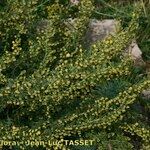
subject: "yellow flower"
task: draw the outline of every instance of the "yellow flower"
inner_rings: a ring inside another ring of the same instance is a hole
[[[66,55],[67,58],[71,56],[68,52]]]

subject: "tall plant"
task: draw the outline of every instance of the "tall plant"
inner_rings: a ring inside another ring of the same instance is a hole
[[[136,122],[135,116],[130,107],[136,103],[140,93],[149,86],[150,81],[146,79],[135,83],[125,84],[125,87],[117,91],[114,95],[109,97],[105,91],[103,95],[99,87],[106,87],[105,83],[109,85],[121,79],[129,77],[132,73],[132,61],[128,55],[122,59],[118,59],[122,54],[122,50],[131,42],[135,35],[138,25],[138,11],[133,13],[133,17],[127,28],[120,31],[115,36],[111,36],[102,41],[99,41],[90,47],[90,50],[86,50],[83,41],[88,23],[93,10],[93,6],[90,0],[81,0],[78,5],[72,5],[68,2],[62,3],[58,1],[43,5],[44,15],[40,15],[40,9],[41,5],[38,0],[28,1],[10,0],[3,7],[0,12],[0,42],[1,46],[0,67],[0,139],[4,141],[6,140],[11,141],[12,148],[27,149],[32,148],[25,141],[41,141],[67,139],[65,140],[91,138],[97,140],[99,150],[105,147],[104,141],[112,138],[113,133],[117,133],[116,140],[123,139],[125,143],[121,143],[129,149],[131,149],[131,145],[125,137],[127,133],[135,134],[142,139],[143,148],[147,149],[149,142],[149,130],[140,123]],[[71,149],[76,148],[65,145],[50,145],[46,143],[42,145],[47,149]],[[69,25],[69,18],[74,18],[73,24]],[[13,145],[13,141],[17,141],[18,145]]]

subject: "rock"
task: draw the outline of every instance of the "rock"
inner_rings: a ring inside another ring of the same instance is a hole
[[[110,34],[115,34],[117,30],[117,25],[118,27],[119,22],[113,19],[106,19],[101,21],[101,20],[92,19],[90,22],[89,26],[89,30],[87,32],[86,36],[88,43],[92,44],[93,43],[99,40],[102,40]]]
[[[133,40],[131,44],[128,49],[128,50],[131,55],[133,59],[137,59],[142,57],[142,53],[135,40]]]
[[[135,66],[145,66],[145,63],[142,58],[142,52],[139,47],[135,40],[132,41],[132,42],[126,50],[130,55],[131,53],[131,56],[134,61]]]
[[[145,99],[150,99],[150,89],[148,90],[144,90],[142,93],[142,97]]]
[[[91,19],[89,24],[87,28],[87,31],[85,37],[85,41],[87,44],[89,46],[95,42],[99,40],[102,40],[109,35],[112,34],[112,35],[115,34],[119,25],[119,22],[113,19],[109,19],[101,20]],[[74,23],[76,20],[77,19],[68,18],[65,23],[70,31],[71,33],[74,29]]]
[[[89,30],[87,32],[86,36],[86,40],[88,44],[89,45],[90,45],[95,42],[99,40],[103,40],[104,39],[109,35],[113,35],[118,31],[120,24],[119,26],[119,22],[113,19],[106,19],[101,21],[101,20],[92,19],[90,22],[89,26]],[[125,51],[126,52],[130,54],[131,54],[132,59],[134,60],[135,66],[141,66],[145,65],[145,64],[142,58],[142,52],[139,47],[135,40],[133,40],[131,44]]]
[[[70,3],[74,5],[78,5],[79,4],[79,0],[70,0]]]

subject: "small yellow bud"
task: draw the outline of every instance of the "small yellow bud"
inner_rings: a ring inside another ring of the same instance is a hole
[[[66,55],[67,58],[71,56],[68,52]]]

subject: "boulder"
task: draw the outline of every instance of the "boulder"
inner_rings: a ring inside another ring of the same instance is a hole
[[[89,28],[86,35],[87,39],[87,41],[91,44],[99,40],[102,40],[110,34],[115,34],[115,33],[117,30],[118,21],[117,21],[113,19],[109,19],[101,20],[91,19],[90,23],[89,24]]]
[[[103,40],[104,39],[109,35],[113,35],[118,31],[120,26],[118,21],[114,19],[107,19],[101,20],[91,19],[90,23],[89,24],[89,28],[86,35],[86,40],[88,44],[89,45],[90,45],[95,42],[99,40]],[[145,64],[142,58],[142,52],[139,47],[135,40],[133,39],[132,43],[129,45],[125,51],[127,53],[131,54],[131,56],[134,61],[136,66],[141,66],[145,65]]]
[[[73,5],[78,5],[79,4],[79,0],[70,0],[70,3]]]
[[[145,89],[142,93],[142,97],[145,99],[150,99],[150,89],[146,90]]]
[[[136,41],[137,40],[133,40],[132,42],[126,50],[131,56],[131,57],[134,61],[135,66],[145,66],[145,62],[143,60],[142,56],[142,52],[139,47]]]

